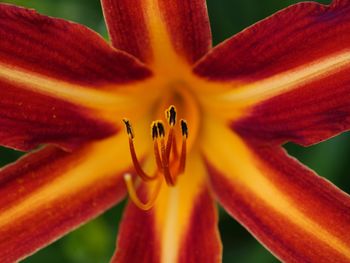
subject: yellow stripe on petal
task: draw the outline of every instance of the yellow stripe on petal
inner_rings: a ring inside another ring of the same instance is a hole
[[[1,63],[0,64],[0,78],[12,83],[21,85],[21,87],[59,98],[73,102],[98,107],[105,105],[105,107],[121,103],[125,103],[127,99],[109,92],[93,89],[91,87],[74,84],[64,81],[35,73]]]
[[[251,107],[269,99],[289,92],[300,88],[301,90],[311,84],[346,70],[350,70],[350,53],[347,49],[342,52],[338,53],[332,55],[299,67],[274,75],[271,77],[255,81],[229,82],[230,81],[221,82],[203,81],[199,87],[197,84],[197,92],[200,99],[206,106],[209,112],[215,111],[218,115],[226,119],[234,120],[239,118],[246,114]],[[202,87],[202,92],[199,91]]]
[[[125,91],[151,77],[152,74],[148,68],[133,57],[112,47],[98,34],[85,26],[71,22],[38,14],[35,10],[30,10],[12,5],[0,4],[0,26],[1,30],[0,35],[1,42],[0,47],[0,82],[5,82],[15,86],[55,98],[90,108],[96,108],[100,111],[108,111],[125,108],[132,103],[125,95],[131,92]],[[2,88],[6,84],[0,84]]]
[[[144,62],[151,65],[156,71],[171,73],[175,67],[180,70],[187,65],[193,63],[205,54],[211,48],[211,38],[210,29],[205,0],[176,0],[172,1],[154,0],[121,0],[117,1],[109,0],[103,0],[102,4],[112,44],[118,49],[126,51]]]
[[[186,65],[184,63],[175,51],[169,33],[163,20],[159,5],[159,0],[144,0],[146,19],[145,19],[148,24],[151,46],[153,50],[153,63],[155,68],[159,70],[163,70],[167,72],[172,72],[168,69],[166,70],[162,67],[170,67],[174,68],[174,66],[179,69]]]
[[[278,95],[285,93],[303,86],[312,82],[329,76],[343,70],[350,68],[350,51],[346,50],[344,51],[308,64],[273,76],[272,77],[247,84],[244,83],[238,84],[238,87],[223,95],[222,95],[221,99],[225,102],[232,104],[254,104]]]
[[[196,64],[193,70],[196,74],[212,83],[212,90],[222,92],[217,97],[217,101],[212,97],[208,100],[209,106],[212,101],[213,108],[223,111],[229,111],[234,112],[240,109],[249,107],[258,103],[291,91],[304,92],[313,84],[341,73],[347,74],[350,67],[349,30],[349,14],[350,6],[347,1],[333,1],[328,6],[314,2],[303,2],[292,5],[249,27],[217,46]],[[333,87],[333,83],[329,80],[329,85]],[[209,96],[205,93],[204,98]]]
[[[188,166],[185,173],[179,177],[176,187],[170,187],[164,186],[155,205],[156,226],[160,235],[160,241],[162,245],[161,256],[162,262],[177,262],[181,240],[186,233],[192,212],[196,199],[202,192],[206,185],[206,171],[198,154],[191,154],[187,160]]]
[[[4,80],[12,84],[17,85],[24,89],[40,93],[85,107],[95,110],[95,114],[113,122],[115,122],[122,118],[127,114],[129,117],[134,115],[135,108],[140,107],[140,96],[135,96],[141,92],[139,91],[151,86],[151,82],[147,81],[130,84],[114,85],[110,85],[104,89],[97,89],[93,87],[80,85],[67,82],[62,80],[51,78],[48,76],[42,75],[4,64],[0,63],[0,79]],[[143,96],[143,106],[142,110],[148,107],[147,103],[153,99],[153,96]]]

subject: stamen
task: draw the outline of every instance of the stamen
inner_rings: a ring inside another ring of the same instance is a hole
[[[143,180],[148,181],[156,179],[158,175],[156,174],[152,176],[149,175],[144,172],[137,157],[133,140],[134,140],[134,135],[132,127],[130,121],[126,119],[122,119],[125,124],[127,132],[129,136],[129,146],[130,152],[132,159],[133,164],[136,172],[138,176],[142,178]]]
[[[147,203],[144,203],[140,200],[137,194],[130,174],[125,174],[124,177],[128,192],[131,199],[136,206],[143,210],[148,210],[152,208],[159,194],[161,187],[162,181],[164,181],[160,178],[156,181],[157,185],[156,183],[155,189]]]
[[[158,170],[161,171],[162,171],[162,163],[159,150],[158,139],[159,136],[158,131],[157,122],[153,122],[151,128],[152,136],[154,147],[154,154]]]
[[[182,139],[182,146],[179,165],[178,172],[178,174],[182,174],[185,170],[186,162],[186,156],[187,146],[186,144],[188,136],[188,128],[187,123],[185,120],[181,120]]]
[[[183,120],[180,121],[181,125],[182,135],[187,138],[186,139],[188,138],[188,128],[186,120],[181,119]]]
[[[185,172],[187,149],[188,127],[186,121],[182,119],[180,122],[182,137],[181,153],[178,152],[175,129],[177,112],[175,106],[170,106],[165,112],[165,113],[169,128],[168,135],[166,132],[163,122],[160,120],[153,122],[151,126],[151,134],[153,142],[153,148],[157,169],[152,176],[145,173],[137,157],[134,144],[134,140],[135,136],[130,121],[126,119],[123,119],[129,139],[129,145],[132,161],[137,175],[144,181],[152,181],[156,180],[154,187],[154,191],[150,196],[149,200],[145,203],[141,201],[137,194],[132,178],[130,174],[125,174],[124,179],[131,199],[141,210],[149,210],[153,206],[160,190],[163,179],[159,176],[163,176],[168,186],[173,186],[176,184],[178,176]]]

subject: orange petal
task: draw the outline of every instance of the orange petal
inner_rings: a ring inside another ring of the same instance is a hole
[[[236,219],[241,223],[264,245],[281,260],[287,262],[329,262],[330,258],[333,262],[350,262],[350,238],[348,234],[350,230],[350,197],[330,183],[288,156],[281,147],[264,147],[246,144],[228,129],[213,124],[206,135],[207,142],[204,147],[204,153],[207,159],[213,189],[224,208]],[[219,134],[222,139],[218,141],[213,134]]]
[[[112,262],[136,262],[141,259],[145,262],[162,262],[166,263],[179,262],[221,262],[221,246],[218,233],[217,224],[217,212],[210,193],[208,190],[205,178],[206,172],[198,155],[194,156],[192,155],[189,160],[189,164],[185,174],[181,175],[176,186],[170,188],[164,185],[161,191],[155,206],[149,211],[143,211],[138,208],[132,203],[128,204],[121,226],[117,244],[117,250],[113,258]],[[143,188],[141,192],[144,198],[150,190]]]
[[[169,58],[172,62],[175,53],[180,55],[184,60],[191,63],[195,61],[205,54],[211,46],[211,36],[205,0],[175,0],[171,1],[155,0],[102,0],[102,4],[108,27],[109,32],[113,45],[119,49],[124,50],[145,62],[165,66],[169,66]]]
[[[4,168],[0,173],[0,262],[14,262],[32,253],[55,240],[88,220],[95,217],[117,203],[125,195],[125,186],[122,178],[124,173],[128,170],[131,163],[127,155],[122,153],[128,151],[124,136],[118,136],[101,142],[88,145],[81,149],[68,153],[53,147],[47,147],[24,157],[17,162]]]

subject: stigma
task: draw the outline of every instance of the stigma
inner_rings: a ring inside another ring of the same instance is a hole
[[[123,175],[130,198],[136,206],[143,210],[148,210],[152,208],[159,194],[163,180],[170,187],[176,186],[178,176],[185,172],[186,160],[186,143],[188,136],[188,128],[186,120],[181,119],[177,128],[177,112],[175,106],[171,105],[165,112],[166,126],[162,120],[153,121],[151,125],[151,135],[153,143],[153,153],[156,166],[155,171],[151,174],[146,173],[143,169],[141,164],[137,156],[134,143],[135,137],[131,123],[128,119],[123,119],[128,137],[130,153],[135,172],[138,178],[143,182],[153,182],[156,184],[153,190],[148,201],[143,203],[138,196],[136,188],[131,174]],[[178,146],[177,129],[180,129],[182,137],[181,148],[179,151]]]

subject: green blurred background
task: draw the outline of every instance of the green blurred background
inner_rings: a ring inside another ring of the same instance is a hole
[[[118,230],[118,226],[125,203],[122,203],[101,216],[23,261],[27,263],[55,262],[82,263],[108,262],[113,252],[115,245],[115,238]],[[289,0],[207,0],[215,45],[257,21],[264,18],[289,5],[301,1]],[[349,132],[328,141],[309,148],[303,148],[292,144],[286,145],[288,152],[350,194],[350,184],[349,175],[350,137]],[[99,0],[10,0],[4,1],[0,0],[0,2],[11,3],[33,8],[44,14],[71,20],[87,25],[107,38],[107,35]],[[278,261],[265,249],[243,228],[220,209],[220,221],[219,226],[224,247],[223,262],[269,263]],[[14,151],[0,148],[0,164],[3,165],[15,160],[22,154]],[[326,4],[331,1],[317,1]]]

